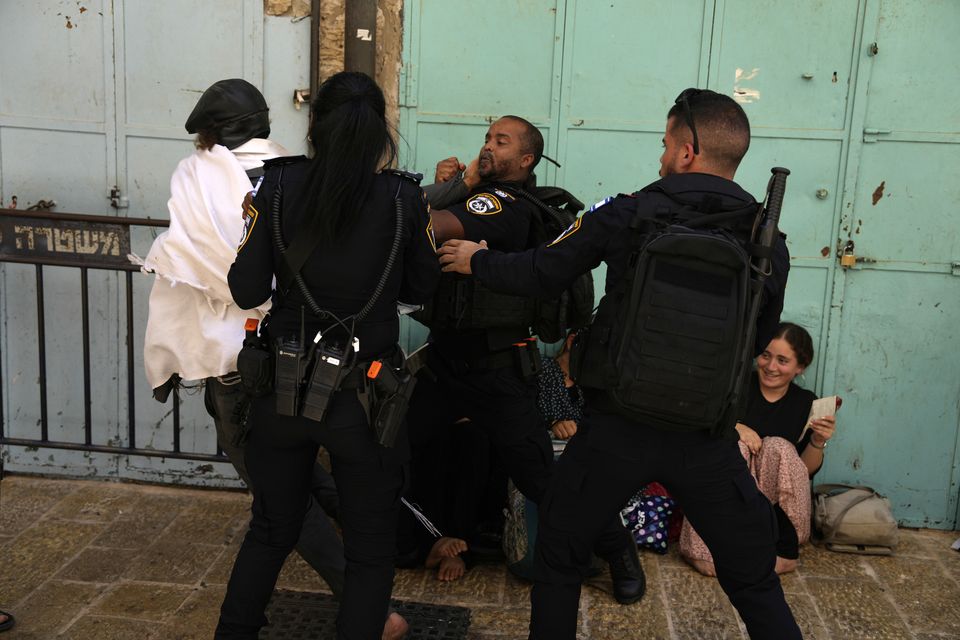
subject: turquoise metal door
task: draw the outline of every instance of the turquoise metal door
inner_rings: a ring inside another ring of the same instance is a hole
[[[870,483],[891,496],[903,524],[953,527],[957,520],[958,436],[960,369],[950,355],[957,342],[949,326],[959,311],[960,246],[956,240],[960,121],[956,98],[958,70],[948,45],[960,28],[960,5],[950,0],[845,0],[841,2],[779,3],[742,0],[689,0],[674,3],[568,0],[483,4],[434,0],[411,0],[406,7],[401,131],[408,143],[405,162],[432,177],[434,162],[446,156],[474,157],[487,122],[508,112],[527,117],[544,130],[548,153],[559,159],[564,168],[540,167],[541,182],[561,184],[589,203],[655,180],[665,115],[677,93],[687,86],[704,86],[734,96],[750,115],[754,143],[736,179],[760,197],[774,164],[791,168],[782,222],[793,260],[784,317],[810,329],[819,355],[801,383],[821,393],[845,396],[839,429],[817,481],[845,480]],[[862,261],[847,272],[839,267],[836,253],[851,239]],[[415,345],[424,332],[411,323],[407,339]]]
[[[953,528],[957,519],[958,463],[957,436],[960,423],[960,365],[954,352],[960,344],[955,330],[960,311],[960,213],[956,204],[960,201],[960,112],[955,91],[960,84],[960,68],[955,64],[952,43],[960,28],[960,6],[952,0],[886,0],[870,7],[863,43],[857,52],[861,70],[856,100],[865,103],[852,128],[848,188],[838,235],[841,247],[850,242],[857,265],[838,274],[830,339],[831,369],[822,390],[844,396],[836,441],[828,453],[824,475],[829,479],[864,482],[891,496],[898,520],[911,525]]]
[[[542,130],[547,155],[555,155],[564,19],[564,0],[492,0],[479,5],[441,0],[411,0],[405,5],[404,62],[401,77],[401,163],[424,174],[426,183],[432,183],[436,161],[454,155],[466,162],[478,155],[487,127],[495,118],[509,113],[525,117]],[[427,333],[423,326],[406,318],[401,327],[403,344],[415,348],[424,342]],[[554,181],[553,168],[543,161],[537,173],[548,181]]]
[[[783,164],[793,169],[782,221],[795,259],[788,315],[810,328],[821,347],[832,284],[832,256],[850,111],[852,42],[859,37],[863,9],[857,0],[808,6],[723,0],[689,0],[677,3],[633,2],[601,3],[585,0],[498,5],[491,7],[433,0],[408,3],[401,129],[411,148],[404,161],[431,178],[436,160],[451,155],[474,157],[488,121],[509,111],[528,118],[544,130],[548,154],[560,160],[561,170],[543,162],[537,171],[542,183],[560,183],[587,203],[642,187],[656,178],[666,114],[681,89],[699,85],[739,97],[754,125],[754,146],[736,177],[751,192],[762,196],[772,165]],[[408,337],[413,343],[424,335],[416,324]],[[463,42],[485,42],[478,52]],[[523,64],[500,60],[501,51]],[[819,378],[813,371],[807,383],[815,385]],[[603,266],[594,275],[602,283]],[[549,98],[558,107],[547,109]]]

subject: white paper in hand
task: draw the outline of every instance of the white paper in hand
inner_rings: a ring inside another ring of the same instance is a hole
[[[813,401],[807,422],[804,427],[797,441],[802,441],[810,427],[810,421],[828,416],[834,416],[837,408],[837,395],[817,399]]]

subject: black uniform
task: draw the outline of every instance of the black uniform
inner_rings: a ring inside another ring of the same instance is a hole
[[[430,485],[435,481],[430,471],[437,461],[426,457],[431,445],[456,421],[465,417],[486,428],[508,472],[521,491],[538,499],[547,487],[550,444],[546,435],[538,426],[533,381],[525,379],[518,372],[513,345],[529,337],[529,326],[489,329],[434,329],[430,336],[429,375],[420,375],[408,412],[410,439],[414,454],[413,494],[429,514],[440,512],[440,505],[431,504],[430,496],[437,494]],[[489,245],[503,251],[522,251],[527,247],[534,205],[510,194],[498,184],[484,184],[477,187],[465,200],[446,208],[461,222],[467,239],[487,241]],[[465,535],[470,532],[443,531],[455,535]]]
[[[355,389],[344,388],[332,396],[324,420],[319,423],[300,417],[278,417],[274,393],[253,401],[249,420],[252,426],[246,450],[246,464],[255,488],[251,524],[237,558],[222,608],[216,638],[254,638],[267,621],[263,613],[281,568],[298,537],[310,487],[311,472],[320,445],[328,449],[339,494],[346,563],[345,582],[338,621],[338,638],[380,638],[392,587],[397,510],[403,482],[402,468],[408,453],[404,446],[386,450],[377,443]],[[354,212],[354,225],[336,245],[314,249],[300,272],[320,308],[342,317],[356,313],[369,299],[383,271],[395,233],[395,196],[402,200],[406,214],[401,249],[384,290],[374,308],[357,329],[360,362],[388,356],[398,350],[397,300],[419,304],[430,298],[440,275],[430,232],[426,201],[420,189],[407,178],[387,172],[377,175],[366,203]],[[275,162],[269,162],[261,187],[248,211],[247,230],[227,279],[235,301],[243,308],[255,307],[274,294],[268,329],[271,338],[300,333],[302,296],[295,285],[286,295],[272,290],[272,279],[278,271],[279,252],[272,241],[270,211],[280,171]],[[283,165],[282,231],[288,246],[306,226],[313,212],[304,210],[307,161]],[[347,332],[306,312],[307,341],[321,328],[328,337]]]
[[[433,485],[440,481],[433,471],[437,465],[430,452],[436,449],[430,445],[457,421],[464,418],[486,429],[500,461],[518,489],[537,504],[547,489],[552,474],[553,454],[549,434],[544,428],[537,406],[536,378],[521,375],[516,345],[530,336],[528,325],[493,329],[456,329],[432,330],[430,338],[429,375],[420,376],[407,415],[413,454],[413,496],[430,516],[442,513],[441,496]],[[507,252],[519,252],[528,247],[534,204],[508,193],[497,184],[481,184],[465,200],[447,208],[463,225],[466,240],[486,240],[490,247]],[[597,554],[605,558],[620,553],[632,540],[617,518],[611,517],[596,546]],[[444,534],[465,537],[473,531],[461,520],[461,530],[444,530]],[[521,185],[509,184],[515,190]]]
[[[737,447],[735,433],[717,438],[706,432],[671,432],[640,424],[603,409],[603,391],[588,392],[584,420],[559,461],[555,476],[541,506],[536,560],[538,581],[532,593],[531,638],[559,640],[574,639],[581,581],[588,566],[590,548],[606,522],[638,488],[651,481],[661,481],[678,500],[712,552],[721,586],[741,615],[752,638],[797,638],[801,637],[775,573],[775,521],[770,502],[760,493]],[[663,194],[642,192],[601,202],[549,246],[511,256],[492,251],[479,251],[472,257],[472,271],[480,282],[494,290],[519,295],[556,296],[579,274],[606,262],[606,293],[610,293],[629,267],[630,241],[629,223],[635,215],[651,215],[671,204]],[[688,202],[703,199],[713,205],[732,209],[755,201],[735,183],[710,174],[669,175],[660,182],[665,190]],[[766,280],[764,302],[758,322],[758,344],[767,345],[779,320],[789,266],[787,248],[781,240],[773,253],[773,275]]]

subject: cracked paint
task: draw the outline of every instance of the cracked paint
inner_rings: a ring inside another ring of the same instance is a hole
[[[759,73],[759,68],[754,68],[748,72],[738,67],[735,72],[735,79],[733,91],[734,98],[738,103],[747,104],[760,100],[760,90],[749,88],[741,86],[741,82],[755,79]]]

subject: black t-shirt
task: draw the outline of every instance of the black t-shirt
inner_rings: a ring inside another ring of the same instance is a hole
[[[370,298],[383,272],[394,237],[396,222],[395,196],[402,201],[405,216],[400,249],[384,289],[372,310],[357,329],[361,357],[377,356],[397,343],[399,331],[396,301],[418,304],[430,299],[440,275],[424,194],[413,181],[390,172],[377,174],[366,202],[353,213],[355,220],[347,232],[335,243],[319,246],[309,255],[300,272],[308,289],[320,308],[342,318],[358,312]],[[273,290],[273,280],[281,257],[272,237],[271,209],[281,170],[273,161],[267,163],[263,181],[247,213],[247,229],[228,277],[231,293],[240,308],[253,308],[273,296],[269,332],[272,337],[299,334],[301,307],[306,305],[297,286],[293,285],[285,295]],[[280,218],[283,238],[288,248],[309,224],[309,219],[315,212],[305,210],[305,190],[310,164],[305,160],[283,165],[283,194]],[[319,321],[307,308],[305,320],[307,340],[331,326],[331,321]],[[333,335],[346,332],[335,326]]]
[[[816,399],[816,395],[810,391],[802,388],[791,382],[785,395],[775,402],[767,402],[760,389],[758,374],[753,372],[750,380],[748,402],[741,422],[755,431],[762,437],[778,436],[796,445],[798,453],[802,452],[809,442],[812,431],[808,430],[802,441],[797,442],[807,421],[812,403]]]

